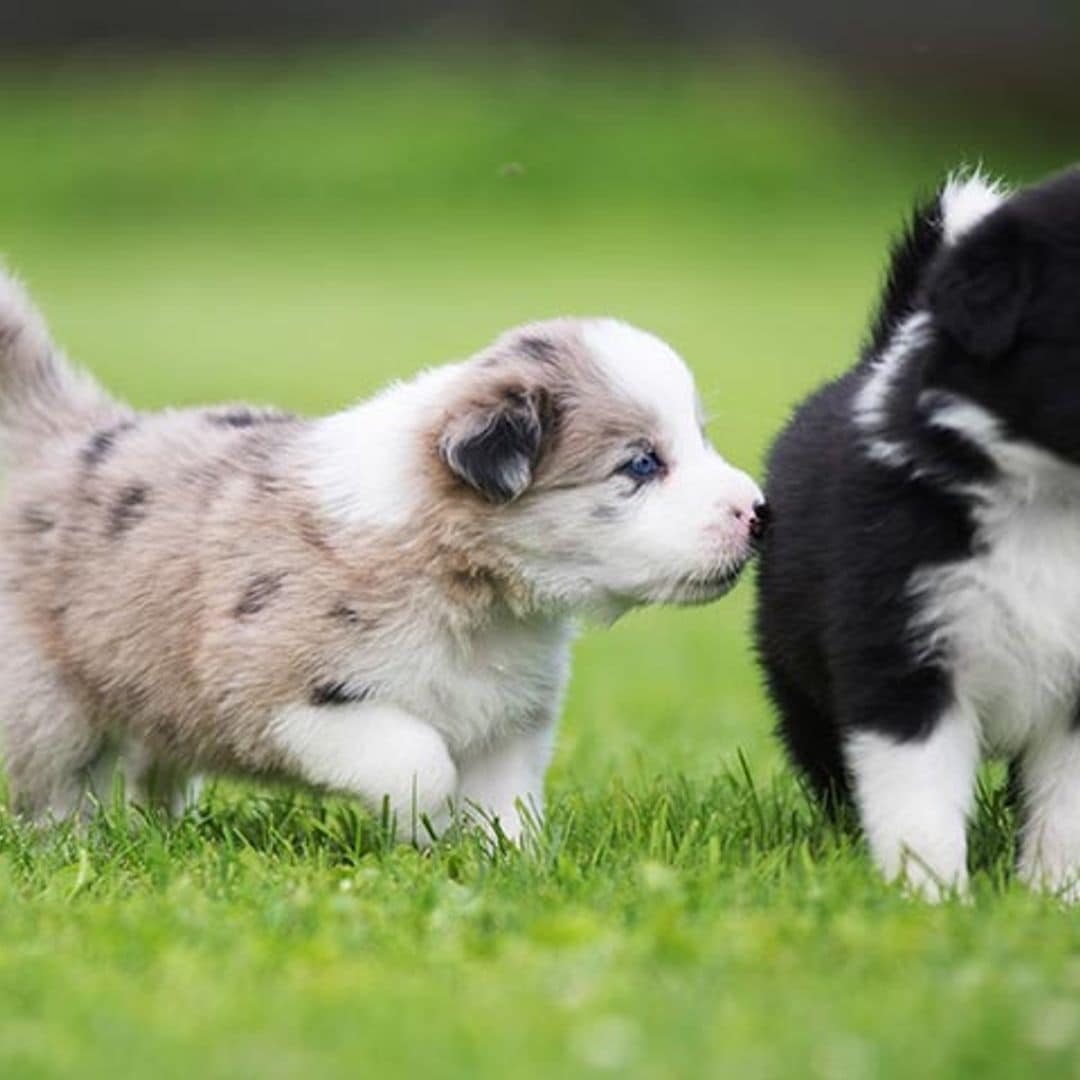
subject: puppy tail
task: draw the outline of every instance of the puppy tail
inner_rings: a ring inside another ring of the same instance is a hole
[[[90,426],[116,414],[118,406],[89,375],[71,365],[53,343],[45,321],[20,283],[0,267],[0,435],[7,451],[21,457],[20,450],[52,436],[69,433],[75,428]]]

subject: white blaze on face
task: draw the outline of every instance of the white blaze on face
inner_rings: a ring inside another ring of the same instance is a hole
[[[701,598],[708,594],[707,584],[738,570],[751,552],[750,521],[763,493],[747,474],[729,465],[708,442],[702,430],[698,399],[692,376],[682,359],[666,344],[654,336],[617,320],[595,320],[584,325],[584,341],[594,360],[600,365],[615,390],[648,409],[656,418],[658,429],[649,433],[666,470],[661,478],[646,483],[628,499],[624,511],[612,517],[609,527],[594,533],[606,550],[599,552],[604,584],[613,591],[651,600],[698,598],[692,586],[702,586]]]

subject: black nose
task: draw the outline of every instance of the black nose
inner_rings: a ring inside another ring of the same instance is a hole
[[[756,503],[753,508],[753,515],[749,523],[749,534],[755,540],[760,540],[766,535],[772,516],[770,505],[763,500]]]

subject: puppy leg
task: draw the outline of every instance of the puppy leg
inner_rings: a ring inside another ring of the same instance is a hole
[[[1028,885],[1057,893],[1071,902],[1080,901],[1080,731],[1059,729],[1046,735],[1024,753],[1020,768],[1020,784],[1025,815],[1021,833],[1020,876]]]
[[[132,739],[125,745],[123,753],[126,798],[128,802],[144,809],[160,811],[171,817],[180,817],[197,802],[201,789],[201,779],[197,776],[189,776],[185,770],[163,760],[141,741]]]
[[[468,759],[462,765],[459,796],[462,811],[494,836],[496,821],[502,833],[513,842],[520,842],[529,819],[538,824],[543,820],[544,803],[543,782],[553,751],[555,727],[553,721],[534,731],[507,738],[484,752]]]
[[[794,681],[784,674],[779,664],[765,659],[768,689],[780,715],[777,731],[794,763],[806,779],[814,792],[829,811],[835,811],[841,806],[850,802],[850,794],[840,738],[829,714],[813,702]]]
[[[848,736],[846,752],[861,820],[873,857],[888,880],[902,879],[914,890],[935,901],[951,890],[964,891],[967,883],[966,852],[966,824],[972,805],[979,754],[975,716],[969,709],[955,705],[946,710],[926,737],[901,741],[876,731],[860,730]]]
[[[400,837],[422,846],[430,842],[429,823],[437,836],[450,823],[458,780],[457,770],[442,735],[433,727],[396,706],[373,704],[306,706],[286,710],[273,723],[270,734],[274,746],[297,777],[307,783],[357,797],[377,813],[387,798]]]
[[[103,734],[58,675],[33,647],[8,639],[0,673],[0,726],[11,801],[16,813],[38,823],[65,819],[90,806],[84,801],[96,763],[108,752]]]

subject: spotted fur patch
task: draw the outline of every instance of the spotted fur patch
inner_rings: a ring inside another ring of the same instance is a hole
[[[123,488],[109,509],[109,535],[115,538],[130,530],[147,516],[150,490],[146,485],[134,484]]]
[[[284,572],[257,574],[247,584],[234,609],[234,617],[243,618],[260,613],[281,589],[285,576]]]

